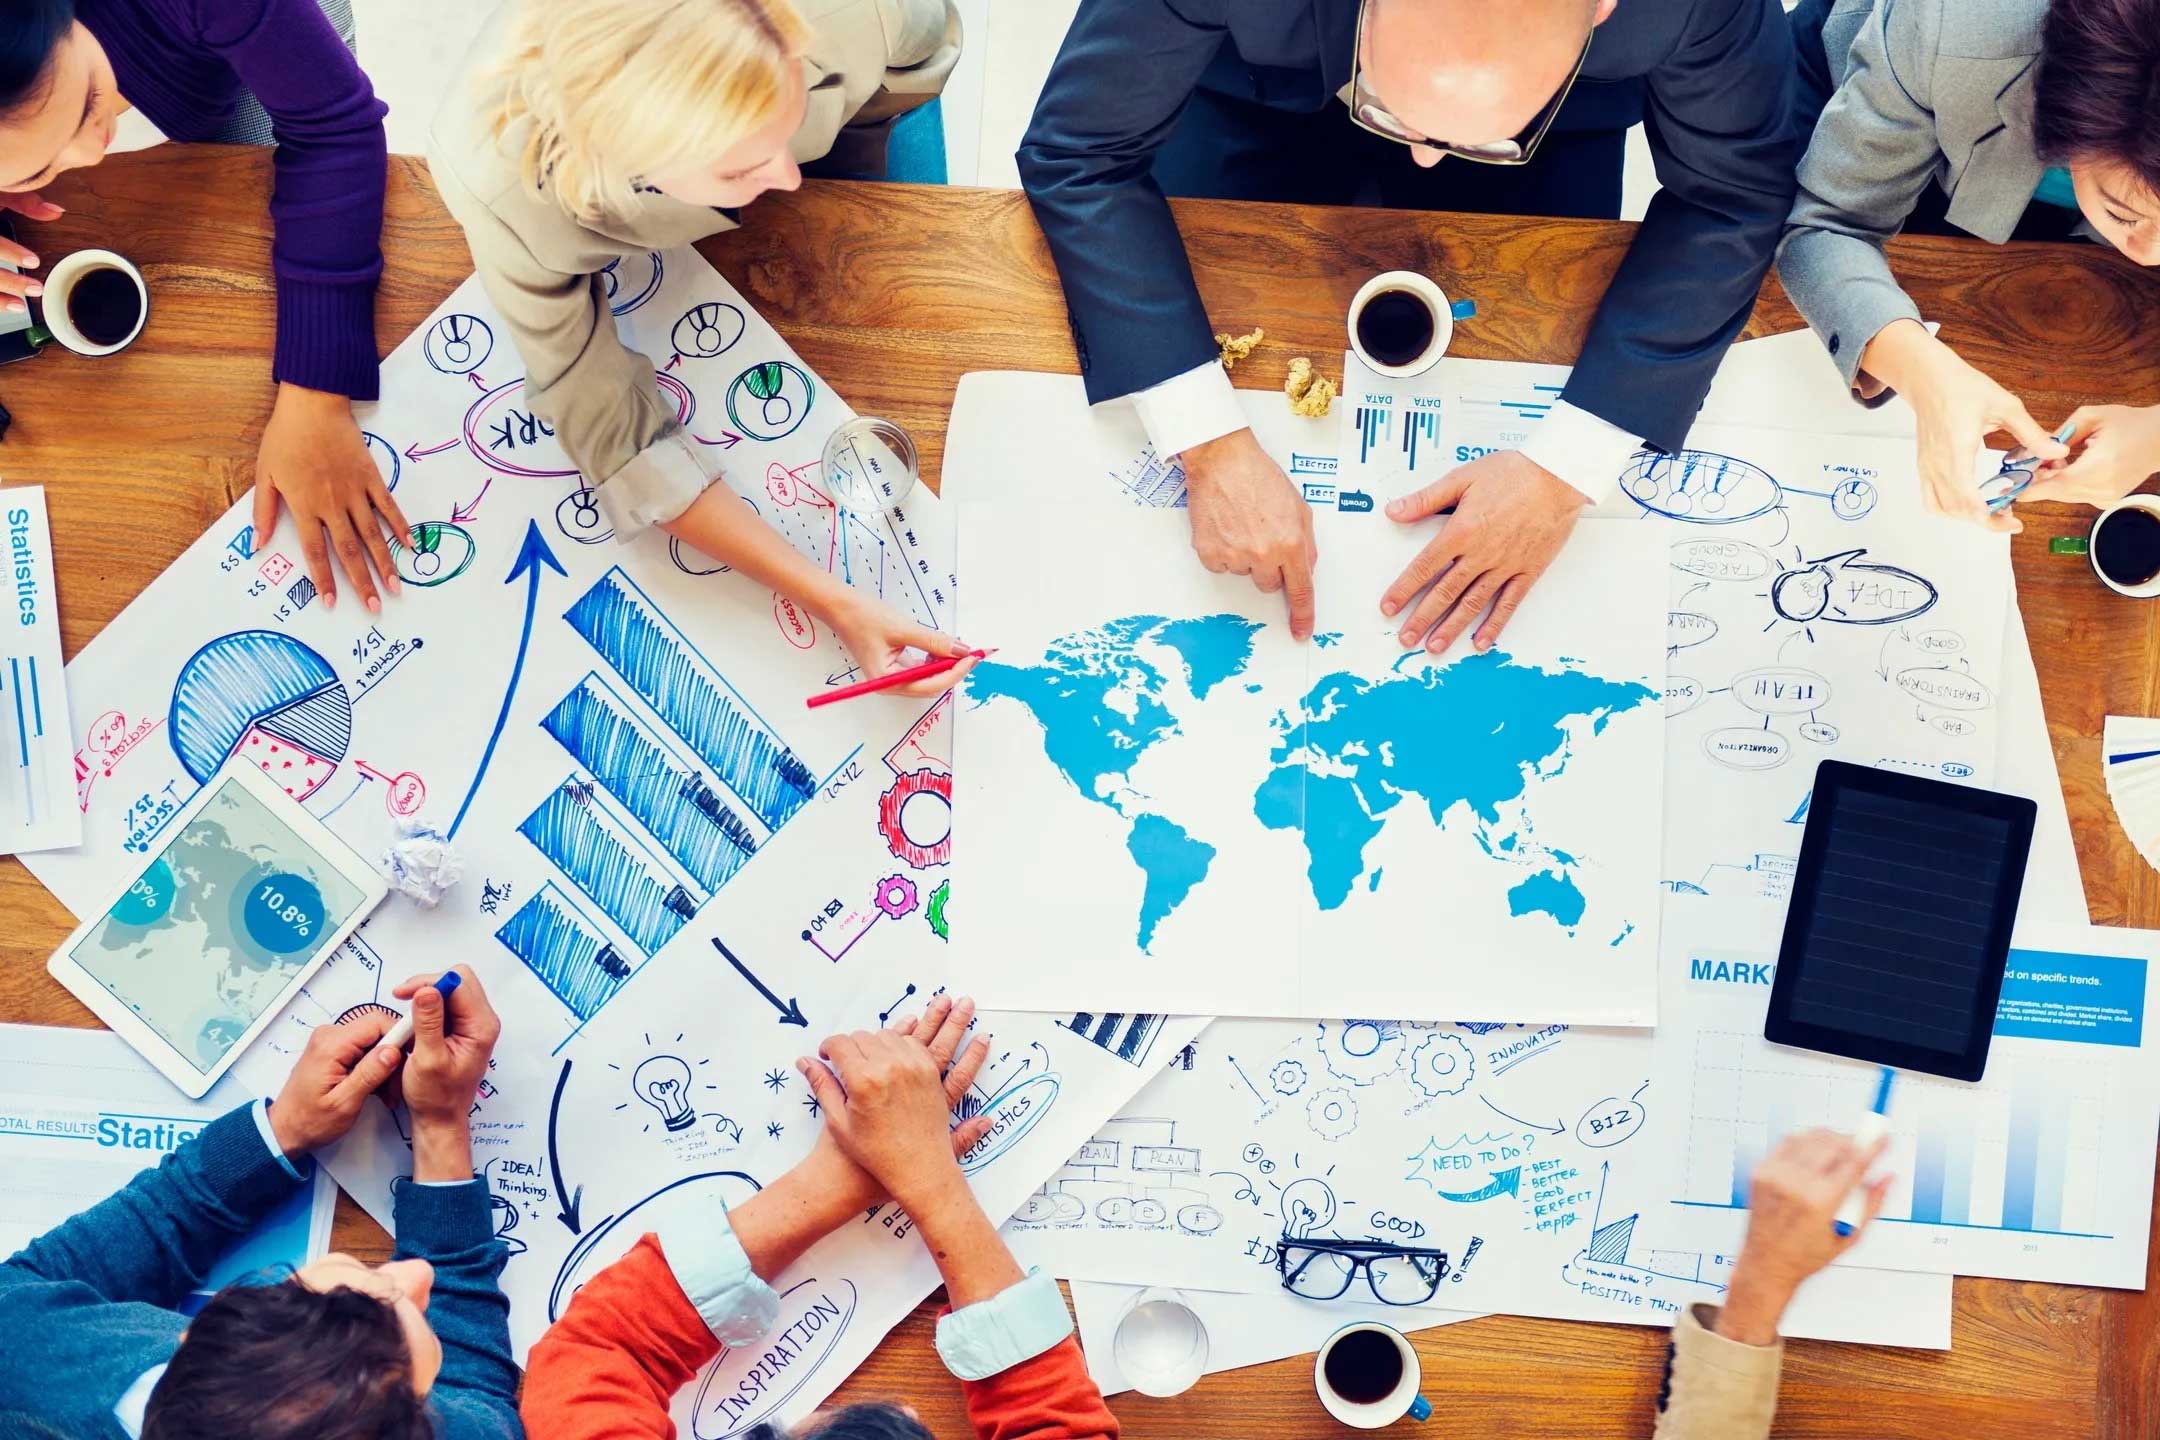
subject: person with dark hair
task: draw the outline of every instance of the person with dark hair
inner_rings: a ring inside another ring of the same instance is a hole
[[[445,1001],[428,976],[414,976],[394,992],[413,1003],[415,1034],[411,1055],[381,1043],[388,1023],[373,1016],[317,1029],[275,1100],[250,1104],[209,1123],[157,1166],[0,1264],[0,1330],[10,1337],[9,1363],[0,1369],[0,1412],[75,1437],[189,1440],[517,1440],[517,1370],[511,1358],[506,1301],[497,1282],[507,1251],[494,1234],[487,1182],[473,1175],[468,1116],[500,1027],[478,981],[461,966],[462,983]],[[412,1119],[413,1176],[394,1185],[398,1258],[377,1267],[335,1253],[290,1275],[222,1289],[191,1321],[172,1308],[197,1288],[215,1260],[304,1183],[310,1152],[345,1135],[371,1096],[395,1079]]]
[[[943,1276],[951,1306],[938,1322],[937,1349],[962,1384],[971,1420],[982,1440],[1116,1440],[1120,1428],[1087,1373],[1057,1283],[1044,1273],[1023,1273],[971,1191],[957,1159],[989,1132],[988,1116],[951,1126],[950,1109],[966,1093],[989,1050],[985,1038],[968,1039],[973,1002],[938,997],[918,1019],[903,1019],[887,1030],[830,1036],[814,1058],[797,1061],[824,1116],[824,1127],[808,1157],[742,1204],[642,1236],[628,1254],[593,1277],[530,1352],[521,1409],[531,1440],[672,1440],[669,1401],[724,1346],[752,1346],[775,1327],[782,1304],[770,1283],[822,1238],[890,1202],[902,1207]],[[755,1440],[928,1440],[929,1432],[905,1405],[872,1404],[822,1411],[794,1432],[770,1420],[745,1432]]]
[[[178,141],[229,140],[259,130],[261,113],[276,144],[271,202],[276,300],[275,400],[255,457],[254,543],[270,542],[281,498],[293,515],[309,574],[326,606],[337,600],[337,568],[370,611],[380,611],[379,584],[395,595],[401,587],[383,529],[402,540],[410,528],[385,484],[352,412],[353,402],[379,396],[373,300],[383,264],[379,245],[387,172],[384,107],[323,6],[343,0],[10,0],[0,8],[0,206],[33,221],[50,221],[63,211],[40,192],[68,171],[100,163],[122,126]],[[0,272],[0,312],[21,312],[41,292],[38,255],[28,246],[0,238],[0,257],[22,273]]]
[[[1799,170],[1799,193],[1777,255],[1780,280],[1863,402],[1901,392],[1916,412],[1922,492],[1930,508],[2012,532],[2022,527],[2008,512],[1991,516],[1981,492],[1980,446],[1989,433],[2005,431],[2042,464],[2021,499],[2108,504],[2160,471],[2160,407],[2089,404],[2071,414],[2067,443],[2058,443],[2017,398],[1925,328],[1921,312],[1893,277],[1884,242],[1904,229],[1973,235],[1991,242],[2082,235],[2108,243],[2141,266],[2160,265],[2160,0],[1805,0],[1793,13],[1803,118],[1814,131]]]

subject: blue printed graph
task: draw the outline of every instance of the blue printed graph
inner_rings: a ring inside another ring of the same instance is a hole
[[[1428,449],[1437,443],[1438,412],[1430,408],[1418,408],[1406,415],[1403,427],[1401,444],[1407,469],[1416,473],[1420,448]]]
[[[542,720],[542,726],[708,893],[719,890],[755,852],[757,841],[751,830],[699,773],[675,756],[596,675],[590,675]]]
[[[580,1021],[590,1019],[627,979],[632,968],[587,925],[574,906],[552,883],[545,883],[495,934]]]
[[[1360,464],[1368,463],[1374,450],[1387,435],[1391,427],[1392,409],[1383,405],[1357,406],[1355,418],[1360,437]]]
[[[808,801],[816,786],[815,777],[731,685],[711,666],[619,567],[599,579],[566,613],[564,618],[711,771],[767,829],[776,829]]]
[[[205,782],[231,755],[242,753],[295,798],[304,798],[328,780],[351,746],[352,702],[336,672],[319,653],[286,635],[258,630],[232,633],[204,644],[182,667],[176,680],[169,713],[169,740],[184,769],[199,782]]]

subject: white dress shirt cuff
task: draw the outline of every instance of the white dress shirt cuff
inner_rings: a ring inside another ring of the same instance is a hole
[[[713,1198],[702,1205],[691,1206],[661,1226],[657,1240],[677,1282],[718,1341],[724,1345],[745,1345],[769,1333],[779,1320],[780,1296],[755,1272],[730,1223],[725,1205]]]
[[[688,432],[672,428],[593,488],[593,498],[617,540],[629,541],[651,526],[668,524],[685,513],[714,481]]]
[[[1056,1347],[1072,1332],[1072,1322],[1055,1279],[1036,1269],[1020,1281],[992,1297],[955,1310],[938,1319],[934,1344],[949,1371],[963,1381],[979,1381],[1001,1373]]]
[[[304,1172],[283,1152],[269,1120],[269,1103],[267,1099],[258,1098],[252,1105],[252,1112],[259,1133],[267,1149],[291,1178],[296,1181],[305,1180],[312,1171],[312,1161],[307,1157],[302,1157],[309,1165],[308,1171]]]
[[[1532,430],[1520,453],[1583,494],[1594,505],[1612,495],[1630,457],[1642,447],[1639,437],[1561,399]]]
[[[1166,459],[1198,445],[1248,427],[1250,423],[1225,370],[1219,362],[1212,361],[1130,396],[1157,454]]]

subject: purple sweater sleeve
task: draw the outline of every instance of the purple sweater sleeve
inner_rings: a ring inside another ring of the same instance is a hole
[[[386,177],[385,106],[375,95],[368,79],[315,0],[192,0],[203,43],[227,63],[268,112],[277,138],[271,211],[277,299],[275,379],[368,401],[378,396],[378,360],[374,334],[374,295],[383,266],[380,244]]]

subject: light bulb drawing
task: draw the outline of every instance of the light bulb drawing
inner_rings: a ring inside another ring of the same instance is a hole
[[[638,1066],[632,1077],[632,1088],[635,1094],[658,1113],[668,1132],[685,1130],[695,1123],[697,1115],[689,1100],[692,1077],[688,1064],[675,1056],[662,1054],[651,1057]]]

